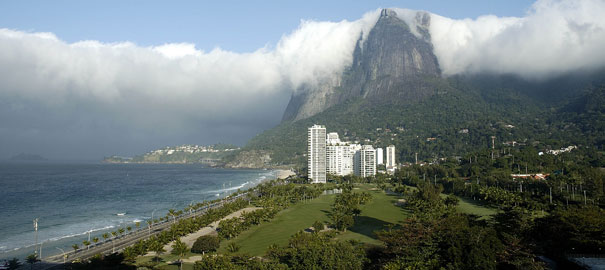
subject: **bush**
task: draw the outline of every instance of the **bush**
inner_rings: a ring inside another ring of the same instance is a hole
[[[202,253],[215,251],[219,248],[220,244],[220,241],[218,237],[209,235],[204,235],[206,236],[200,236],[194,243],[191,249],[191,252],[196,253]]]

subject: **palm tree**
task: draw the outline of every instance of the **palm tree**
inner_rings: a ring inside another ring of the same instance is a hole
[[[78,244],[73,244],[72,247],[74,249],[74,253],[75,251],[76,253],[79,248]]]
[[[112,253],[115,252],[115,241],[114,242],[112,239]],[[116,236],[117,236],[117,232],[116,231],[112,231],[111,233],[113,236],[114,240],[115,240]]]
[[[38,259],[36,254],[31,254],[27,256],[26,261],[26,262],[30,264],[30,269],[33,269],[33,265],[40,260]]]
[[[136,222],[135,225],[136,229],[138,230],[140,227],[140,222]]]
[[[87,250],[88,250],[91,243],[89,241],[85,240],[81,243],[83,243],[83,245],[87,246]]]
[[[182,260],[186,253],[187,253],[188,249],[187,245],[180,240],[180,238],[175,241],[175,242],[172,246],[173,249],[172,250],[171,254],[176,255],[179,257],[179,269],[182,270]]]
[[[95,244],[96,245],[98,243],[99,239],[98,237],[94,237],[92,240]]]
[[[132,228],[133,227],[129,226],[126,228],[129,233],[131,232]]]
[[[121,236],[122,236],[125,231],[125,229],[123,228],[119,228],[118,231]]]
[[[175,209],[169,209],[169,216],[170,214],[173,218],[173,223],[175,222],[175,218],[177,213]]]
[[[161,241],[155,240],[150,245],[150,249],[156,253],[156,261],[158,261],[160,260],[160,256],[165,250],[163,247],[163,245]]]
[[[105,243],[106,241],[109,237],[109,233],[105,232],[107,233],[103,233],[102,236],[104,240]]]

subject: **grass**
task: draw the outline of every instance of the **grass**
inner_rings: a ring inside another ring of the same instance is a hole
[[[287,244],[290,237],[297,232],[310,227],[317,220],[324,222],[330,221],[328,215],[335,195],[323,195],[306,203],[300,203],[281,212],[270,222],[256,226],[238,236],[234,239],[222,242],[219,252],[226,252],[227,245],[234,242],[241,247],[238,253],[247,253],[254,256],[263,255],[270,245],[275,244],[282,246]],[[379,243],[372,232],[385,228],[390,224],[395,224],[404,219],[406,213],[399,207],[395,205],[399,197],[386,194],[379,190],[370,190],[374,185],[360,185],[358,191],[366,191],[373,195],[373,200],[368,204],[361,207],[362,212],[356,219],[355,226],[338,236],[338,239],[347,240],[351,239],[369,243]]]
[[[290,237],[299,231],[309,228],[316,221],[329,222],[328,214],[334,199],[335,195],[323,195],[317,198],[304,203],[299,203],[277,214],[273,220],[251,228],[233,239],[221,242],[219,253],[227,253],[227,246],[231,243],[235,243],[240,246],[240,250],[236,253],[263,256],[270,245],[275,244],[282,246],[286,245]],[[387,194],[370,184],[357,185],[355,191],[362,191],[369,192],[373,198],[368,204],[361,206],[361,214],[356,217],[355,225],[347,231],[339,234],[336,238],[340,240],[356,240],[362,242],[374,244],[380,244],[373,232],[386,228],[390,225],[396,225],[407,216],[407,212],[402,208],[395,205],[400,196]],[[478,201],[459,197],[458,211],[485,217],[498,213],[496,209],[484,206]],[[177,260],[176,256],[169,254],[161,255],[163,261],[158,265],[160,269],[178,269],[178,265],[169,265],[165,262]],[[137,258],[137,265],[150,261],[152,257],[141,256]],[[193,263],[183,263],[183,270],[193,269]],[[188,253],[185,258],[200,254]],[[413,191],[415,188],[410,187]]]
[[[176,270],[180,269],[178,264],[167,264],[170,262],[176,261],[180,258],[177,256],[169,253],[165,253],[160,256],[161,260],[154,269]],[[151,262],[155,256],[140,256],[136,258],[135,265],[139,265]],[[183,270],[193,270],[193,263],[183,263]],[[198,256],[202,254],[198,254],[189,252],[183,257],[186,258],[193,256]]]
[[[481,201],[475,201],[467,198],[457,197],[460,199],[459,203],[457,207],[458,211],[462,213],[471,214],[483,217],[487,217],[493,215],[497,213],[497,209],[492,208],[490,207],[484,206],[479,202]]]
[[[479,216],[483,218],[488,218],[499,211],[495,208],[487,206],[481,201],[472,200],[467,198],[461,197],[453,195],[459,199],[459,204],[458,202],[457,210],[461,213],[475,215]],[[417,191],[417,188],[412,186],[406,186],[413,191]],[[439,195],[443,198],[448,197],[448,194],[443,194],[443,193]]]

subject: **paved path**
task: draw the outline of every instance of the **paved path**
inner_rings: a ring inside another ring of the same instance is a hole
[[[220,221],[236,217],[240,217],[243,212],[251,212],[262,208],[258,207],[249,207],[237,211],[230,214],[218,221],[213,222],[208,226],[201,229],[196,232],[189,234],[185,236],[181,237],[181,241],[183,241],[190,249],[193,245],[193,244],[199,237],[204,235],[215,234],[217,228]],[[172,250],[172,245],[174,244],[174,240],[164,246],[166,253],[170,253]],[[144,256],[155,256],[155,252],[149,252]]]

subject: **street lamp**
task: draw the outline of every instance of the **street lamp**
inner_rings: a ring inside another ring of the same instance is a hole
[[[36,218],[33,220],[33,224],[35,232],[35,244],[34,253],[38,253],[37,249],[38,241],[38,218]]]
[[[66,262],[67,255],[66,255],[64,250],[58,247],[55,248],[60,249],[58,250],[62,251],[63,257],[63,264],[67,263]]]

